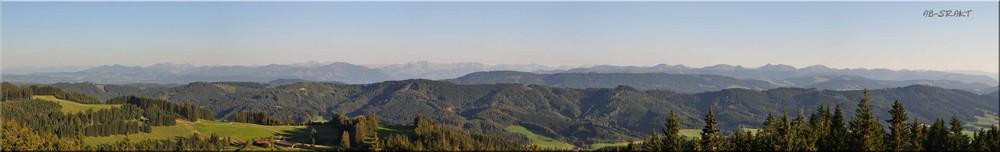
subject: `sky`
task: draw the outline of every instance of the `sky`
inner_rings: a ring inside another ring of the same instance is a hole
[[[770,64],[786,64],[801,68],[813,65],[825,65],[837,68],[875,68],[925,70],[975,70],[996,73],[1000,70],[997,2],[2,2],[0,6],[0,62],[3,69],[30,67],[79,67],[116,64],[129,65],[149,65],[159,63],[188,63],[198,65],[253,65],[316,62],[347,62],[357,64],[388,64],[418,61],[445,62],[478,62],[488,64],[597,65],[601,64],[647,66],[659,64],[681,64],[693,67],[727,64],[754,67]],[[924,10],[973,10],[968,17],[923,17]]]

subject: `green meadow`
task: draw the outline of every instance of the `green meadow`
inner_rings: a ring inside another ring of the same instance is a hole
[[[576,146],[570,144],[565,142],[541,135],[536,134],[532,132],[521,126],[513,125],[505,128],[506,131],[521,134],[527,136],[531,142],[531,143],[536,145],[541,148],[546,149],[572,149],[576,147]]]
[[[85,144],[94,145],[112,143],[124,140],[126,137],[131,141],[136,141],[154,139],[167,139],[179,136],[190,136],[196,133],[203,137],[207,137],[213,134],[223,137],[228,137],[234,140],[240,140],[259,139],[272,137],[276,138],[283,137],[289,137],[294,132],[303,132],[300,130],[306,130],[307,126],[269,126],[245,123],[227,122],[222,122],[207,120],[201,120],[194,122],[178,120],[176,125],[172,126],[154,126],[152,132],[148,133],[141,133],[125,135],[115,135],[103,137],[84,137]],[[295,141],[298,142],[305,142],[303,141]]]
[[[66,113],[75,113],[82,112],[88,110],[94,110],[94,111],[102,109],[109,109],[115,107],[119,107],[122,105],[104,104],[84,104],[67,100],[59,99],[51,95],[34,95],[31,99],[37,99],[51,101],[58,103],[62,107],[60,110]]]

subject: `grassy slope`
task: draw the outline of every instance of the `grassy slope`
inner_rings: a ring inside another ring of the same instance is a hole
[[[680,129],[680,131],[679,135],[680,135],[684,138],[690,139],[699,138],[701,137],[701,129]]]
[[[44,100],[53,101],[57,103],[63,107],[60,110],[66,113],[75,113],[85,111],[89,109],[97,110],[104,109],[109,109],[115,107],[119,107],[122,105],[102,104],[84,104],[66,100],[58,99],[53,96],[49,95],[36,95],[31,98],[36,99]]]
[[[532,132],[521,126],[512,125],[505,128],[506,131],[511,132],[518,133],[524,135],[528,137],[532,143],[544,149],[546,148],[559,149],[570,149],[575,148],[575,146],[562,141],[557,140],[552,138],[536,134]]]
[[[191,126],[200,133],[205,135],[216,134],[222,137],[230,137],[233,139],[246,140],[246,139],[266,137],[272,136],[279,137],[288,137],[284,134],[307,128],[306,126],[270,126],[253,124],[243,123],[200,120],[201,121],[195,122],[182,121],[177,124],[184,124],[184,126]]]
[[[997,114],[991,112],[985,111],[983,111],[987,113],[986,114],[982,116],[974,116],[975,119],[976,117],[976,121],[972,122],[964,122],[966,127],[971,127],[977,129],[981,129],[979,128],[985,129],[989,129],[992,125],[1000,123],[1000,117],[997,116]]]
[[[153,127],[153,131],[149,133],[141,133],[126,135],[115,135],[103,137],[93,136],[84,137],[83,140],[85,144],[90,145],[108,144],[117,142],[127,138],[132,142],[155,139],[166,139],[177,136],[189,136],[193,133],[191,131],[180,124],[172,126],[157,126]]]
[[[590,150],[594,150],[599,149],[604,147],[608,147],[610,146],[615,147],[615,146],[619,147],[623,147],[627,146],[628,142],[621,142],[617,143],[599,143],[591,144],[588,149]]]
[[[300,130],[304,130],[307,126],[269,126],[241,123],[221,122],[206,120],[201,120],[197,122],[193,122],[178,120],[177,125],[171,126],[160,126],[154,127],[152,132],[148,133],[141,133],[126,135],[116,135],[104,137],[85,137],[84,142],[89,145],[96,145],[106,143],[113,143],[122,140],[127,136],[130,141],[137,141],[153,139],[166,139],[178,136],[191,136],[195,131],[206,137],[214,133],[222,137],[229,137],[235,140],[247,140],[253,138],[264,138],[271,137],[288,136],[288,133]]]

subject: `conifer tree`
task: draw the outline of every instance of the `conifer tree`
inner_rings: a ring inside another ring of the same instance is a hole
[[[910,137],[909,135],[910,148],[907,150],[914,151],[922,151],[924,150],[923,143],[927,138],[926,127],[923,126],[918,119],[919,118],[914,118],[913,122],[910,126]]]
[[[769,111],[766,119],[764,123],[764,128],[760,131],[759,131],[757,136],[760,142],[758,143],[759,151],[776,151],[778,146],[778,125],[773,116]]]
[[[683,151],[683,147],[682,140],[679,134],[680,123],[674,111],[671,111],[670,115],[664,124],[662,131],[664,135],[662,141],[664,145],[662,149],[669,151]]]
[[[371,126],[373,129],[376,128],[381,127],[381,122],[377,115],[373,112],[369,112],[365,117],[368,122],[367,124]]]
[[[368,133],[367,124],[363,121],[359,121],[361,122],[356,123],[354,129],[353,128],[354,133],[352,137],[351,137],[353,145],[360,148],[365,148],[361,145],[364,144],[364,138],[366,138]]]
[[[886,147],[884,143],[883,144],[885,134],[883,128],[874,115],[873,106],[869,104],[868,99],[867,90],[863,90],[863,97],[858,104],[858,108],[855,112],[855,117],[849,122],[851,133],[851,144],[852,150],[861,151],[883,151]]]
[[[969,137],[963,134],[962,133],[963,127],[962,129],[962,124],[958,117],[957,116],[953,116],[950,123],[951,127],[951,132],[949,137],[950,139],[949,141],[947,150],[950,151],[965,151],[969,144]]]
[[[1000,126],[994,124],[990,129],[986,130],[987,129],[982,129],[976,133],[976,135],[973,141],[972,146],[967,150],[978,151],[997,151],[1000,147],[1000,140]]]
[[[924,150],[929,151],[943,151],[947,149],[947,145],[950,139],[948,130],[944,123],[944,119],[938,118],[931,126],[927,131],[928,137],[927,135],[927,140],[923,142]]]
[[[805,120],[803,111],[800,109],[797,114],[797,117],[793,120],[791,134],[792,138],[791,145],[791,150],[796,151],[816,151],[817,149],[812,138],[808,137],[813,134],[808,127]]]
[[[974,136],[971,140],[971,143],[967,150],[974,151],[987,151],[991,150],[987,147],[989,147],[987,143],[983,143],[985,140],[982,138],[988,138],[988,131],[984,129],[980,129],[975,132]]]
[[[795,140],[793,135],[790,121],[788,119],[787,111],[785,111],[780,119],[778,119],[776,129],[777,131],[775,135],[775,143],[774,143],[776,151],[790,151],[792,150],[791,146],[791,142]]]
[[[312,127],[310,135],[310,143],[312,147],[315,147],[317,135],[317,133],[314,127],[313,129]]]
[[[752,151],[754,146],[753,138],[751,133],[747,131],[738,130],[733,132],[727,145],[728,148],[725,150],[734,151]]]
[[[646,151],[662,151],[664,150],[662,146],[665,145],[662,141],[663,138],[658,135],[658,133],[654,132],[653,131],[652,135],[646,137],[646,138],[642,144],[641,142],[641,150]]]
[[[830,120],[832,116],[829,107],[821,104],[814,113],[810,114],[809,123],[809,129],[810,133],[805,134],[812,142],[811,144],[818,150],[825,148],[824,146],[829,140],[829,134]]]
[[[829,134],[829,142],[825,144],[824,143],[825,147],[821,148],[822,150],[841,151],[846,150],[848,141],[850,139],[848,133],[845,123],[844,114],[841,107],[837,105],[834,110],[834,114],[830,121]]]
[[[350,133],[349,135],[348,131],[343,131],[341,138],[341,147],[344,149],[349,149],[351,148],[351,144]]]
[[[722,144],[723,140],[719,134],[720,130],[716,126],[717,123],[715,117],[714,113],[711,106],[708,111],[708,114],[704,120],[706,125],[702,130],[701,136],[702,136],[701,146],[704,151],[717,151],[722,150]]]
[[[371,145],[369,149],[369,151],[377,152],[382,150],[382,145],[381,147],[379,139],[377,135],[374,135],[374,137]]]
[[[888,142],[889,150],[896,151],[909,151],[911,148],[907,136],[909,134],[909,130],[906,127],[905,122],[908,118],[906,111],[902,105],[899,100],[895,100],[889,112],[892,118],[886,121],[890,124],[889,128],[890,132],[889,132],[887,140]]]
[[[705,151],[702,145],[703,145],[701,139],[702,138],[695,138],[691,140],[684,143],[686,144],[684,152],[685,151]]]

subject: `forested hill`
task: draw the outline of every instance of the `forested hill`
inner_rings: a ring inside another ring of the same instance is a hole
[[[249,110],[264,111],[282,118],[291,115],[298,121],[312,120],[316,116],[328,116],[338,113],[357,115],[374,112],[389,124],[402,124],[410,122],[413,116],[420,114],[432,117],[440,122],[468,129],[490,132],[502,130],[505,126],[514,125],[524,126],[533,131],[573,143],[587,143],[617,141],[634,137],[658,128],[670,111],[677,111],[682,121],[683,128],[695,128],[702,125],[700,119],[708,107],[715,109],[719,124],[725,130],[732,130],[742,126],[754,127],[760,126],[769,111],[776,114],[786,110],[793,117],[799,108],[806,112],[821,105],[840,105],[847,111],[853,111],[855,103],[862,98],[862,91],[835,91],[793,88],[781,88],[762,91],[743,89],[727,89],[720,91],[688,94],[657,90],[644,91],[626,86],[598,89],[576,89],[516,84],[472,85],[460,85],[442,81],[420,80],[407,80],[358,85],[323,83],[297,83],[279,86],[247,82],[199,82],[177,87],[138,88],[126,85],[98,85],[82,83],[63,83],[52,85],[65,90],[85,93],[104,98],[125,95],[136,95],[206,106],[216,112],[215,117],[229,119],[237,112]],[[1000,99],[995,95],[979,95],[963,91],[927,86],[916,85],[898,88],[869,90],[871,102],[878,111],[877,116],[883,119],[888,119],[887,111],[891,102],[896,99],[906,105],[913,117],[925,120],[956,115],[964,121],[974,122],[977,116],[996,115]]]

